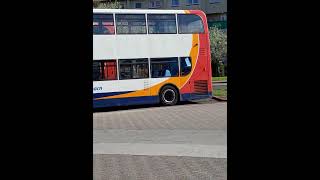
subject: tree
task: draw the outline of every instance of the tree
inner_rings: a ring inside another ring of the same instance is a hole
[[[93,8],[102,9],[120,9],[120,3],[116,0],[115,1],[109,0],[106,2],[102,2],[99,0],[93,0]]]
[[[210,39],[211,53],[211,57],[213,74],[219,74],[220,76],[224,76],[224,66],[222,62],[223,58],[225,58],[227,55],[227,34],[219,29],[215,27],[210,27]]]

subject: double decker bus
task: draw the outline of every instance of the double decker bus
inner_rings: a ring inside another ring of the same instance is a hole
[[[195,100],[212,97],[210,50],[210,45],[207,21],[205,13],[199,10],[136,10],[114,9],[93,9],[93,108],[119,106],[160,103],[164,105],[174,105],[181,101]]]

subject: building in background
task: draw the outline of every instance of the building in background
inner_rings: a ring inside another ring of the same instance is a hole
[[[207,16],[208,22],[209,27],[214,26],[219,27],[217,28],[226,30],[227,26],[227,0],[117,0],[120,4],[120,8],[125,9],[180,9],[184,10],[199,9],[205,12]],[[94,1],[107,2],[114,1],[116,0],[92,0]]]

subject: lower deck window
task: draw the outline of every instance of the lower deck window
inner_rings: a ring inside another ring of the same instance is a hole
[[[192,62],[190,57],[181,57],[180,60],[180,74],[181,76],[185,76],[189,74],[191,72],[192,68]]]
[[[100,61],[93,61],[93,81],[114,80],[117,80],[117,69],[116,60],[102,60]]]
[[[180,57],[180,68],[179,65],[178,57],[172,57],[168,58],[150,58],[151,78],[175,77],[185,76],[191,73],[192,67],[192,62],[190,57]],[[118,59],[119,67],[119,80],[132,79],[138,79],[149,78],[149,62],[147,58],[140,59]],[[117,69],[117,60],[93,60],[93,81],[118,80]]]
[[[120,80],[131,79],[136,79],[149,78],[149,72],[148,59],[121,59],[120,61],[119,59],[120,76]]]
[[[178,58],[174,57],[172,58],[152,58],[151,61],[151,72],[152,78],[171,77],[177,77],[178,75],[179,70],[178,63]]]

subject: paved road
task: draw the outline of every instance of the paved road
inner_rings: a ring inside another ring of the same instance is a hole
[[[156,106],[150,107],[135,108],[127,110],[116,110],[105,112],[97,112],[93,114],[94,140],[94,144],[93,148],[94,152],[94,179],[100,180],[105,179],[182,179],[226,179],[227,166],[226,151],[227,153],[226,141],[227,116],[226,114],[227,104],[224,102],[217,102],[213,100],[207,100],[194,103],[181,105],[170,107],[160,107]]]

